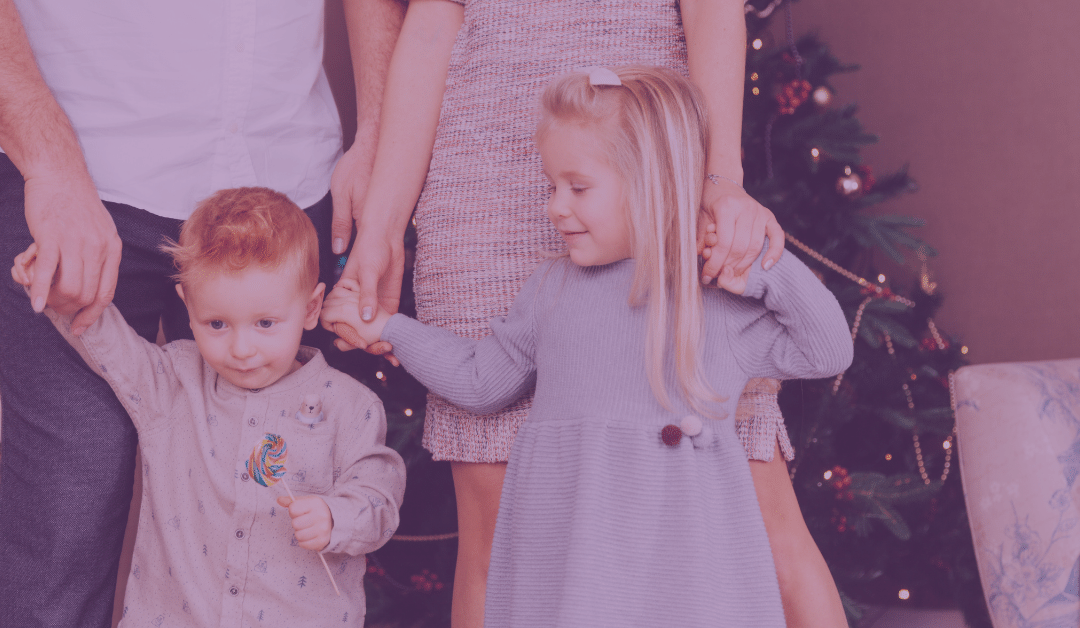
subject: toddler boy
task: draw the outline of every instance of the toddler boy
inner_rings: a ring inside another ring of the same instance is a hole
[[[316,231],[305,214],[284,195],[264,188],[222,190],[201,203],[184,225],[178,242],[165,246],[179,268],[177,290],[188,309],[195,341],[181,340],[159,347],[140,338],[111,304],[98,321],[78,337],[70,332],[70,318],[45,310],[54,324],[94,371],[110,384],[138,429],[143,464],[142,506],[121,626],[363,626],[365,554],[382,546],[395,531],[406,479],[401,457],[385,445],[386,418],[378,396],[352,378],[328,366],[318,350],[299,345],[302,332],[317,326],[325,288],[319,281]],[[245,463],[267,434],[280,435],[286,443],[285,479],[297,499],[293,502],[280,484],[266,489],[255,481]],[[12,273],[18,282],[28,286],[34,275],[35,247],[17,256]],[[338,597],[316,552],[322,552],[342,594]],[[56,461],[76,470],[90,461]]]

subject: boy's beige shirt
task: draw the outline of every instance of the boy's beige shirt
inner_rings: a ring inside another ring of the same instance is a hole
[[[261,390],[246,390],[230,384],[203,361],[193,341],[182,340],[160,347],[139,337],[113,305],[79,338],[71,336],[68,321],[47,309],[55,325],[94,371],[106,379],[138,428],[143,464],[142,506],[121,626],[156,627],[189,626],[362,626],[365,613],[364,579],[367,553],[383,545],[396,530],[405,483],[405,467],[399,455],[385,445],[386,418],[378,396],[352,378],[328,366],[319,351],[302,346],[298,356],[304,367]],[[280,484],[267,488],[253,481],[244,464],[266,433],[280,434],[287,443],[286,479],[294,494],[320,494],[331,509],[334,528],[324,555],[343,595],[337,597],[316,552],[298,547],[287,510],[275,504],[286,489]],[[321,419],[310,425],[320,412],[301,413],[302,400],[315,396],[321,403]]]

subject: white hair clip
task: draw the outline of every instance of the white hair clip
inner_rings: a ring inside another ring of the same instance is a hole
[[[618,75],[610,69],[605,67],[592,66],[583,68],[578,71],[588,74],[591,85],[596,86],[604,85],[605,86],[621,86],[622,83]]]

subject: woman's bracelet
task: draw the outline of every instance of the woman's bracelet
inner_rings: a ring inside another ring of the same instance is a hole
[[[743,189],[743,186],[733,179],[722,175],[712,174],[706,174],[707,178],[715,185],[720,185],[720,180],[725,180],[734,184],[742,189]]]

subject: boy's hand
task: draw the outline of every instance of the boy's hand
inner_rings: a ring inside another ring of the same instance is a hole
[[[323,550],[329,543],[333,526],[333,519],[329,508],[325,501],[318,495],[306,495],[293,500],[287,496],[278,496],[277,503],[282,506],[288,508],[295,532],[295,536],[301,548],[317,551]]]
[[[27,288],[29,288],[33,282],[35,275],[35,265],[38,247],[36,242],[30,244],[27,250],[15,257],[13,266],[11,272],[14,281]]]
[[[380,335],[391,315],[380,308],[373,321],[367,322],[363,321],[359,314],[359,284],[351,278],[342,278],[325,300],[321,317],[323,327],[339,335],[339,339],[334,341],[335,346],[343,351],[359,348],[368,350],[377,354],[386,354],[393,349],[388,343],[380,341]],[[398,363],[391,354],[386,356],[396,367]],[[381,351],[372,351],[379,344]]]

